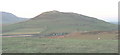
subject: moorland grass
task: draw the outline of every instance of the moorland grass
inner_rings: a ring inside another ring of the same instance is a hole
[[[3,41],[2,46],[3,53],[117,53],[118,51],[118,41],[116,40],[83,40],[79,39],[67,38],[59,38],[61,39],[57,38],[55,39],[43,38],[35,37],[37,38],[33,37],[3,37]]]

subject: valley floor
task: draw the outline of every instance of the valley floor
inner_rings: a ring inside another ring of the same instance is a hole
[[[22,34],[20,35],[16,35],[19,36],[19,37],[14,36],[15,37],[12,37],[8,35],[10,37],[2,37],[2,47],[3,53],[118,53],[118,36],[117,32],[83,32],[85,33],[73,32],[75,33],[70,33],[66,35],[63,35],[64,34],[66,33],[55,33],[57,34],[53,33],[56,35],[61,35],[63,36],[50,36],[54,34],[50,34],[46,36],[48,37],[39,37],[39,35],[35,35],[30,37],[26,37],[22,35]],[[20,37],[21,35],[23,36],[24,37]]]

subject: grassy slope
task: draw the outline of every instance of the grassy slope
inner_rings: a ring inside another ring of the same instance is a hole
[[[47,13],[43,14],[32,19],[25,22],[21,22],[16,24],[10,25],[3,27],[3,33],[8,32],[15,32],[13,33],[18,32],[29,32],[27,31],[32,32],[40,32],[44,33],[57,32],[72,32],[77,30],[82,31],[90,31],[101,30],[105,30],[103,31],[108,30],[112,30],[117,29],[117,25],[112,24],[105,22],[101,20],[99,20],[95,18],[85,16],[77,14],[71,13],[56,13],[58,14],[54,13],[56,14],[52,13],[53,14],[49,13],[45,14]]]

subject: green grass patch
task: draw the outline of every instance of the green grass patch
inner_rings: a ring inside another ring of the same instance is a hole
[[[67,38],[55,39],[43,38],[35,37],[37,38],[33,37],[3,37],[3,46],[2,44],[3,48],[2,46],[3,50],[3,53],[117,53],[118,51],[118,41],[116,40],[83,40],[77,39]]]

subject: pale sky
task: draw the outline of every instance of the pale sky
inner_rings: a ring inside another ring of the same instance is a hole
[[[120,1],[120,0],[0,0],[0,11],[3,11],[12,13],[19,17],[32,18],[42,13],[43,12],[47,11],[56,10],[63,12],[72,12],[81,14],[93,17],[97,17],[96,18],[108,21],[113,21],[113,20],[117,21],[118,19],[118,1]]]

